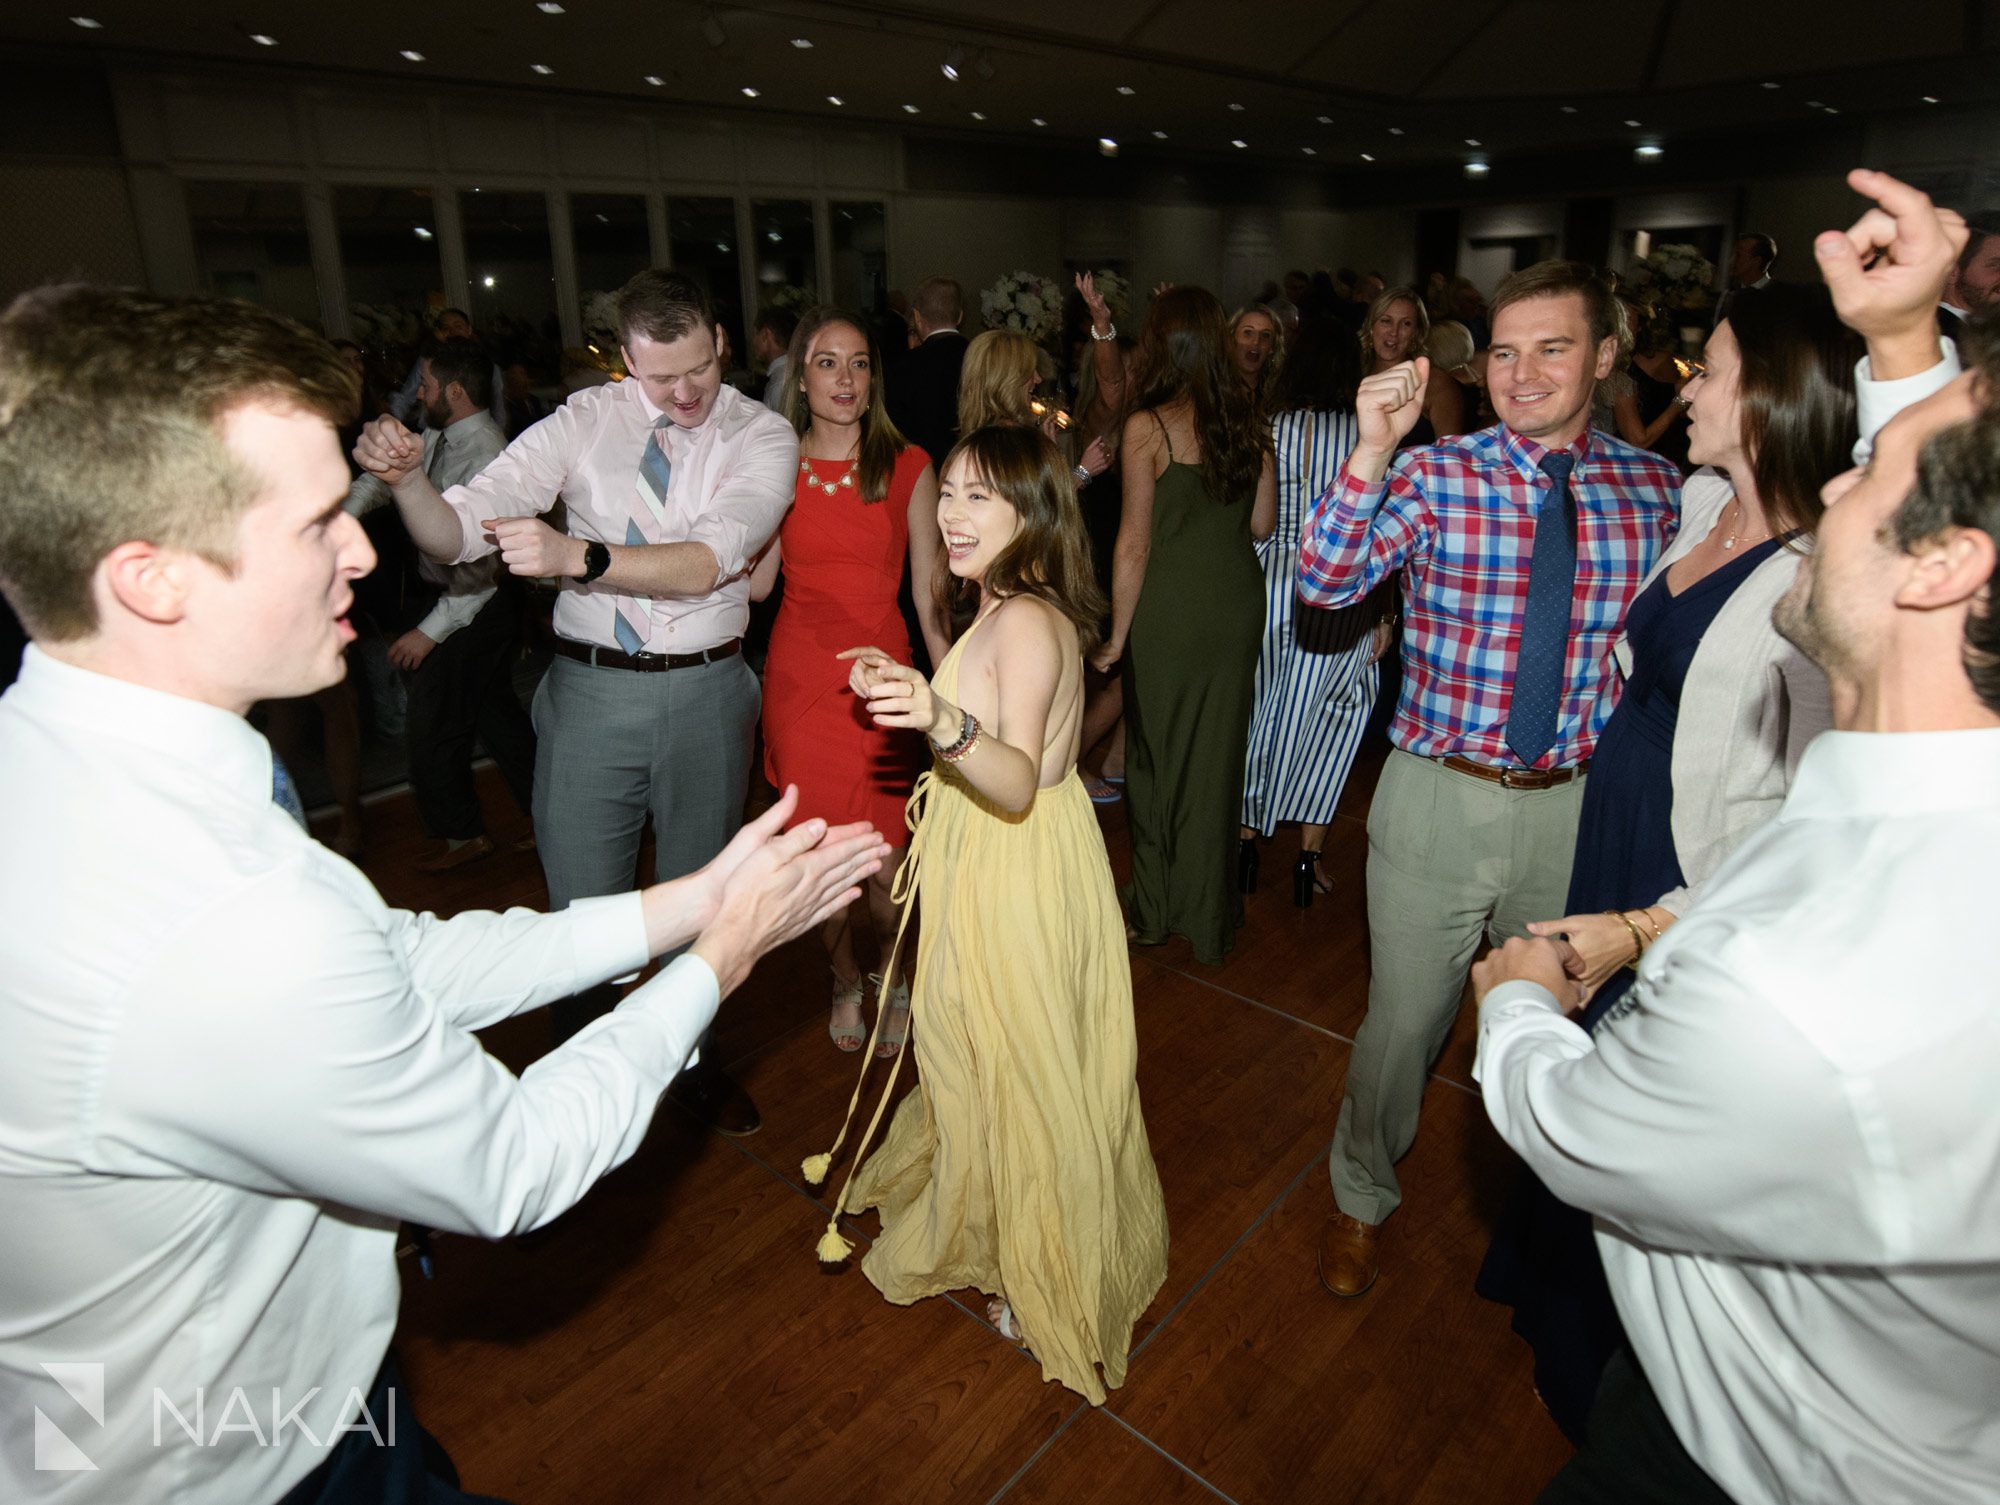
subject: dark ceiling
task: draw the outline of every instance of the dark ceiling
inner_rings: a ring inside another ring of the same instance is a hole
[[[1866,116],[2000,103],[2000,0],[1383,0],[1092,0],[934,0],[930,3],[692,3],[688,0],[348,0],[318,7],[262,0],[11,0],[0,8],[0,41],[101,51],[108,57],[165,57],[500,86],[546,96],[583,93],[739,112],[886,124],[923,136],[1074,151],[1109,136],[1126,159],[1255,159],[1369,172],[1655,144],[1671,154],[1677,140],[1844,131]]]

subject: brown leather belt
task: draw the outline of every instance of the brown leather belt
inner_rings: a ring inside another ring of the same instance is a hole
[[[1589,759],[1570,767],[1542,770],[1486,765],[1455,754],[1435,760],[1446,768],[1515,790],[1544,790],[1568,784],[1588,770]]]
[[[741,652],[741,639],[736,639],[703,651],[681,654],[662,654],[647,652],[633,654],[558,637],[555,641],[555,652],[562,656],[597,667],[620,669],[638,672],[658,672],[695,667],[728,659]]]

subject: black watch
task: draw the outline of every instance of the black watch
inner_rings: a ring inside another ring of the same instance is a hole
[[[601,542],[589,542],[586,546],[584,571],[580,578],[580,583],[587,585],[593,583],[607,572],[611,564],[611,557],[607,545]]]

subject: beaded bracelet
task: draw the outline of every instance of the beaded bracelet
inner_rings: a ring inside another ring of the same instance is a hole
[[[982,730],[980,723],[969,711],[962,711],[959,736],[951,745],[937,747],[939,757],[946,762],[955,764],[967,756],[980,737]]]

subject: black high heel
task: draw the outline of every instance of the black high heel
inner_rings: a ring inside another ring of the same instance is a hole
[[[1247,895],[1256,893],[1260,866],[1260,852],[1254,836],[1239,839],[1238,872],[1240,893]]]
[[[1318,890],[1318,872],[1322,854],[1318,851],[1302,850],[1294,869],[1294,901],[1297,908],[1306,909],[1311,907],[1314,895]]]

